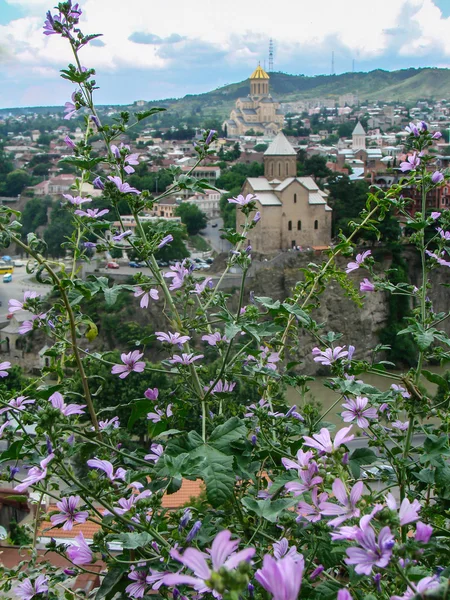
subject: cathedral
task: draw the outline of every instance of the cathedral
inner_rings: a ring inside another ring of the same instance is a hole
[[[329,246],[331,242],[331,221],[332,211],[327,202],[327,192],[322,191],[311,177],[297,177],[297,153],[281,131],[265,151],[264,158],[265,177],[247,178],[242,189],[242,195],[253,194],[257,197],[257,209],[261,214],[261,219],[251,231],[248,240],[254,251],[265,254],[270,254],[293,248],[308,248]],[[241,210],[236,210],[236,229],[240,232],[246,218]]]
[[[237,98],[235,108],[231,111],[230,119],[224,122],[223,127],[227,132],[227,137],[234,137],[244,135],[252,129],[255,133],[261,133],[266,136],[275,136],[281,129],[284,122],[284,118],[280,108],[280,104],[273,99],[269,92],[269,76],[259,65],[250,77],[250,93],[246,98]]]

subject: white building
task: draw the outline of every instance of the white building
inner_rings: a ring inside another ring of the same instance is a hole
[[[192,196],[185,201],[195,204],[201,211],[205,213],[208,219],[212,219],[216,218],[220,216],[220,210],[219,205],[221,193],[214,190],[206,190],[203,192],[197,192]]]

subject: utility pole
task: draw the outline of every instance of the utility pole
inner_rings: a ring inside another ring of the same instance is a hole
[[[269,45],[269,72],[273,72],[274,64],[273,66],[274,52],[274,47],[273,40],[274,39],[270,38]]]

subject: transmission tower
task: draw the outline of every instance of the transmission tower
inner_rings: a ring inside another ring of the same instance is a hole
[[[274,46],[272,38],[271,38],[269,42],[269,72],[273,72],[273,67],[274,67],[273,63],[274,53]]]
[[[335,66],[334,51],[332,51],[331,66],[331,75],[334,75],[335,73]]]

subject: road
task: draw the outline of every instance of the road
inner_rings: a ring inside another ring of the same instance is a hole
[[[50,289],[49,285],[40,284],[34,281],[32,281],[33,275],[27,274],[25,267],[15,267],[13,274],[11,283],[3,283],[3,279],[0,275],[0,299],[1,303],[0,312],[0,322],[4,322],[8,313],[8,301],[11,299],[23,300],[23,293],[26,291],[35,291],[40,295],[46,295]]]
[[[232,247],[230,243],[226,240],[220,238],[221,234],[220,229],[223,228],[223,219],[219,218],[208,221],[207,226],[201,233],[208,241],[214,250],[219,253],[228,252]],[[212,225],[217,225],[217,227],[212,227]]]

